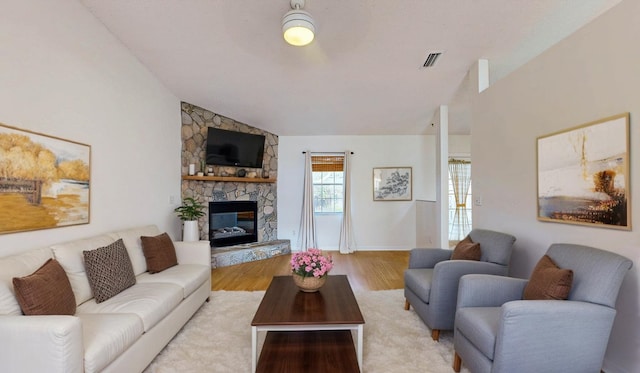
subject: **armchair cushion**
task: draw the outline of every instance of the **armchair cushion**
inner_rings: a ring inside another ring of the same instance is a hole
[[[557,265],[563,268],[571,268],[574,274],[572,286],[569,296],[569,300],[579,300],[614,307],[622,281],[626,273],[632,266],[632,262],[626,258],[611,252],[581,245],[562,243],[555,243],[549,247],[547,254]]]
[[[414,269],[406,270],[404,274],[405,287],[411,289],[423,302],[428,304],[431,290],[433,272],[434,272],[433,268],[416,268]]]
[[[479,243],[474,243],[468,235],[467,237],[458,243],[454,249],[450,260],[472,260],[479,261],[481,257],[481,249]]]
[[[562,269],[558,267],[548,255],[544,255],[538,262],[533,271],[529,281],[523,292],[523,299],[528,300],[566,300],[570,292],[573,279],[573,271],[569,269]]]
[[[54,259],[49,259],[37,270],[29,276],[13,278],[13,284],[17,300],[22,310],[25,315],[74,315],[76,310],[76,301],[68,278],[64,270],[58,262]]]
[[[513,245],[515,241],[515,237],[511,235],[494,231],[482,229],[473,229],[469,234],[469,236],[473,242],[479,242],[482,249],[482,255],[481,260],[484,261],[500,264],[508,267],[513,249]]]

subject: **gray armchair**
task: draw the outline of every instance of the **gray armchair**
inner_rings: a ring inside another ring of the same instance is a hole
[[[614,253],[580,245],[566,244],[552,244],[546,254],[561,268],[571,269],[573,273],[573,283],[567,300],[521,300],[528,280],[484,275],[466,275],[460,281],[454,335],[454,371],[459,372],[462,363],[473,373],[533,373],[546,372],[581,373],[600,372],[610,333],[616,312],[614,306],[623,278],[632,265],[630,260]]]
[[[439,337],[440,330],[453,330],[459,280],[464,274],[480,273],[484,274],[507,275],[509,262],[515,237],[507,234],[488,230],[474,229],[468,234],[472,241],[480,244],[481,256],[480,261],[462,260],[450,260],[453,251],[446,249],[427,249],[419,248],[410,250],[409,267],[404,273],[404,281],[405,309],[409,310],[411,305],[423,321],[432,331],[432,338],[437,341]]]

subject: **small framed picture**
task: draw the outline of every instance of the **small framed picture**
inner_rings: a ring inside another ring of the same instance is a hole
[[[380,167],[373,169],[373,201],[412,201],[412,167]]]

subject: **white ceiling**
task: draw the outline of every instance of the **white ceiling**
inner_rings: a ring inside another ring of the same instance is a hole
[[[305,8],[314,18],[317,30],[314,42],[306,47],[291,47],[282,40],[281,18],[290,8],[287,0],[80,0],[167,88],[181,100],[279,135],[350,135],[419,134],[430,133],[434,114],[440,105],[451,105],[450,134],[469,134],[469,119],[465,107],[468,71],[478,59],[488,59],[490,63],[490,80],[495,82],[619,2],[612,0],[307,0]],[[430,51],[444,51],[434,68],[421,68]]]

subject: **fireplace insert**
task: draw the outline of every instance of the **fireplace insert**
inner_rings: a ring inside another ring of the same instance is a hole
[[[209,239],[212,247],[221,247],[239,244],[257,242],[257,201],[217,201],[209,203]]]

